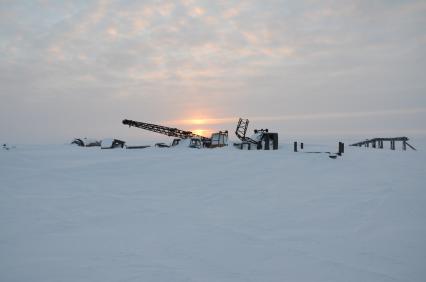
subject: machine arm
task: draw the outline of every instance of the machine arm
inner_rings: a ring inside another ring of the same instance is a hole
[[[196,134],[190,131],[186,131],[175,128],[167,127],[159,125],[152,124],[125,119],[121,122],[125,125],[131,126],[139,128],[169,136],[185,139],[192,138],[199,138],[203,141],[209,140],[210,139]]]
[[[248,119],[244,119],[240,118],[235,132],[236,135],[241,141],[250,143],[254,144],[258,144],[258,142],[246,136],[247,128],[248,130],[249,121]]]

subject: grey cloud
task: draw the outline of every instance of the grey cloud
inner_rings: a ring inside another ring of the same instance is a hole
[[[250,116],[282,116],[286,114],[302,114],[328,112],[354,112],[408,109],[426,105],[425,54],[426,34],[424,30],[426,6],[422,1],[141,1],[12,1],[0,3],[0,76],[1,90],[0,121],[0,135],[19,141],[28,129],[41,140],[45,138],[61,140],[77,133],[79,128],[91,128],[85,122],[93,116],[107,116],[108,124],[101,119],[94,121],[93,134],[114,134],[120,127],[120,119],[126,116],[152,121],[190,118],[191,114],[206,113],[212,117],[245,115]],[[426,131],[422,123],[412,121],[426,118],[424,112],[406,118],[406,124],[415,124],[417,132]],[[10,116],[34,120],[33,126],[11,126]],[[298,126],[308,132],[314,129],[311,123],[301,121]],[[355,118],[344,127],[352,127],[358,131],[362,131]],[[278,129],[296,131],[295,127],[277,125]],[[364,125],[366,131],[376,128],[374,123]],[[72,131],[60,128],[64,123],[69,125]],[[399,124],[404,123],[404,117],[397,116]]]

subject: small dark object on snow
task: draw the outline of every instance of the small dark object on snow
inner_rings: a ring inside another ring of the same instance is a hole
[[[83,141],[81,139],[77,138],[75,139],[71,142],[71,144],[75,144],[79,146],[84,147],[85,145]]]
[[[121,140],[115,139],[103,139],[101,143],[101,149],[107,149],[120,148],[124,148],[125,143],[126,142]]]
[[[156,142],[155,147],[165,148],[169,148],[170,146],[164,143],[157,143]]]
[[[142,149],[147,148],[152,146],[146,145],[142,146],[126,146],[126,149]]]
[[[88,147],[101,146],[101,141],[93,139],[88,138],[84,138],[80,139],[81,138],[75,138],[71,143],[71,144],[75,144],[82,147]]]

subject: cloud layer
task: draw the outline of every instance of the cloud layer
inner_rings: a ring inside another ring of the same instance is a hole
[[[1,137],[16,142],[23,142],[31,135],[36,141],[61,140],[80,135],[113,136],[130,134],[119,122],[124,118],[153,122],[200,119],[226,119],[230,117],[269,117],[276,129],[299,134],[321,132],[371,132],[389,129],[389,134],[409,131],[426,132],[424,124],[426,104],[425,90],[426,40],[426,3],[422,1],[197,1],[55,1],[1,1],[0,6],[0,83],[1,87],[0,122]],[[332,119],[312,125],[305,116],[328,116]],[[294,126],[283,125],[283,117],[293,116]],[[364,114],[389,112],[386,118]],[[332,113],[347,113],[344,122]]]

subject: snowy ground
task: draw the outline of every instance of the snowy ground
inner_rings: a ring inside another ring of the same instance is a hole
[[[278,151],[240,151],[233,148],[207,150],[183,149],[103,150],[62,145],[58,146],[21,146],[7,151],[0,149],[0,281],[52,282],[63,281],[337,281],[426,281],[426,155],[424,151],[395,152],[362,148],[348,148],[343,158],[332,160],[325,155],[293,153],[290,146],[284,146]]]

